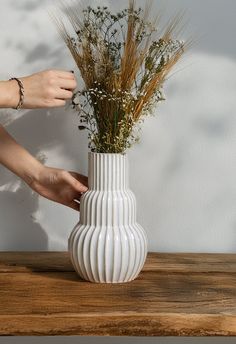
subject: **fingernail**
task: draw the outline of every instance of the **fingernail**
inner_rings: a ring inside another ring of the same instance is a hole
[[[87,187],[82,187],[82,192],[85,192],[89,189]]]

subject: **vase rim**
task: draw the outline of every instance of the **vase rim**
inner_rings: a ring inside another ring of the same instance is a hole
[[[128,155],[124,152],[125,153],[105,153],[107,152],[101,153],[89,151],[88,154],[93,155],[111,155],[109,156],[116,155],[116,156],[121,155],[123,156]]]

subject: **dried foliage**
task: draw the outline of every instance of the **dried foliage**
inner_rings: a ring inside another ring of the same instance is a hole
[[[185,50],[185,44],[181,41],[171,38],[177,29],[180,22],[180,17],[174,17],[160,35],[158,28],[159,20],[150,20],[150,7],[148,1],[144,8],[137,8],[134,0],[130,0],[128,7],[116,13],[111,13],[107,7],[101,7],[93,8],[89,6],[81,10],[79,5],[68,6],[64,4],[62,10],[70,25],[74,29],[72,34],[63,20],[65,19],[54,16],[54,20],[61,35],[68,47],[78,67],[84,82],[84,88],[75,92],[73,99],[73,107],[78,111],[80,119],[79,129],[89,129],[89,146],[93,152],[108,153],[124,153],[134,142],[138,141],[140,125],[146,115],[151,114],[154,107],[157,103],[163,100],[162,89],[163,84],[172,67],[178,62]]]

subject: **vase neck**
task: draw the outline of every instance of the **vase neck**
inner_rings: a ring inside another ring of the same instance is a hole
[[[95,153],[89,152],[88,179],[89,188],[93,190],[115,190],[126,189],[128,186],[128,166],[127,155],[123,154]]]

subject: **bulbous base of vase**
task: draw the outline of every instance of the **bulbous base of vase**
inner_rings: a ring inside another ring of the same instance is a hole
[[[131,281],[137,277],[143,266],[147,255],[147,239],[146,234],[143,229],[136,221],[136,200],[135,196],[128,186],[128,164],[127,156],[122,154],[96,153],[89,152],[89,156],[88,191],[80,197],[80,222],[74,229],[69,237],[68,247],[72,263],[75,269],[82,279],[89,281],[100,283],[122,283]]]
[[[137,223],[116,227],[103,227],[88,225],[83,225],[79,223],[72,232],[69,238],[68,247],[72,263],[75,269],[81,278],[88,281],[98,283],[122,283],[134,280],[140,272],[145,262],[147,254],[147,239],[146,234],[142,227]]]

